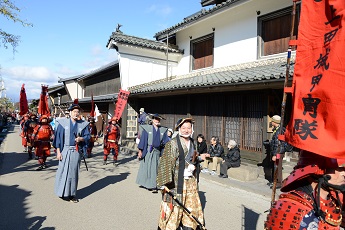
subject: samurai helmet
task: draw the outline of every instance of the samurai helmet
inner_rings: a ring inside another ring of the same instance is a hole
[[[41,123],[43,119],[47,119],[48,122],[48,116],[47,115],[43,115],[40,117],[40,121]]]
[[[345,167],[345,159],[340,159],[330,158],[301,149],[298,162],[294,169],[287,178],[283,180],[283,184],[281,190],[282,192],[286,192],[291,190],[297,187],[301,182],[303,180],[311,176],[316,178],[325,175],[327,169],[335,169],[339,167]]]

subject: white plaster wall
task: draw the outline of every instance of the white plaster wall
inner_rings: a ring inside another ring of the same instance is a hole
[[[177,33],[177,43],[180,49],[186,50],[178,66],[177,75],[181,75],[189,73],[191,69],[190,42],[194,39],[199,38],[214,32],[214,68],[238,64],[257,60],[257,17],[258,19],[257,11],[261,12],[260,16],[292,5],[292,0],[251,0],[235,7],[233,7],[219,14],[212,16],[193,25]]]
[[[66,87],[70,96],[72,99],[73,101],[76,97],[77,99],[77,83],[73,81],[68,81],[70,82],[65,82]]]
[[[166,67],[167,63],[166,59],[166,55],[162,52],[140,49],[138,53],[138,48],[126,47],[119,47],[119,58],[121,78],[121,88],[126,89],[129,87],[157,80],[166,78]],[[181,55],[169,53],[168,76],[173,76],[176,71],[178,61]]]
[[[183,55],[169,54],[169,61],[168,76],[173,76],[187,74],[191,72],[191,63],[190,46],[191,40],[202,37],[209,34],[214,33],[214,63],[213,68],[216,68],[254,61],[257,60],[257,22],[258,18],[257,11],[261,12],[260,16],[292,5],[292,0],[247,0],[216,15],[211,16],[176,33],[177,44],[181,50],[185,50]],[[142,84],[153,81],[166,78],[166,57],[165,52],[117,44],[119,51],[119,59],[121,79],[121,88],[126,89],[129,87]]]
[[[69,81],[65,82],[66,87],[71,98],[73,100],[79,98],[77,99],[82,99],[84,94],[83,90],[83,86],[78,84],[78,83],[73,80],[71,81]]]

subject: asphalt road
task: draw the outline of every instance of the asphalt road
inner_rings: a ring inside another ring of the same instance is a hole
[[[127,230],[131,229],[148,230],[156,230],[158,221],[161,195],[152,193],[139,187],[135,182],[139,165],[135,155],[119,155],[119,164],[116,168],[112,164],[102,165],[102,147],[97,145],[94,149],[94,158],[87,158],[89,172],[82,163],[77,195],[81,202],[76,204],[59,199],[54,193],[54,183],[57,166],[57,161],[54,153],[47,161],[50,167],[41,171],[35,171],[38,165],[36,160],[27,161],[27,153],[22,152],[21,140],[19,136],[19,126],[17,125],[9,129],[5,139],[0,148],[0,229],[10,230],[21,229],[106,229]],[[229,183],[221,183],[223,180],[214,179],[210,176],[202,176],[199,184],[200,188],[200,195],[204,210],[207,230],[234,229],[263,229],[263,224],[266,217],[264,211],[269,208],[270,200],[269,196],[249,191],[238,186],[234,187]]]

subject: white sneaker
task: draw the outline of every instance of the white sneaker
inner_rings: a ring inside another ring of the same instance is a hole
[[[203,173],[209,173],[209,170],[206,168],[205,168],[200,171]]]
[[[216,175],[218,174],[214,171],[212,171],[211,170],[210,175]]]

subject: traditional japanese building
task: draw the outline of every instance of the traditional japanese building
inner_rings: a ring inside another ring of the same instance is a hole
[[[115,105],[117,100],[117,96],[120,88],[120,83],[119,64],[117,60],[87,73],[75,76],[59,79],[61,84],[56,88],[49,87],[49,94],[54,102],[54,106],[58,108],[58,101],[61,100],[59,106],[66,109],[76,98],[82,109],[81,114],[85,117],[89,116],[91,111],[91,104],[92,98],[99,111],[101,114],[97,119],[96,125],[98,130],[102,133],[109,119],[114,115]]]
[[[201,1],[202,6],[212,5],[184,18],[176,24],[154,35],[155,40],[150,40],[126,34],[119,30],[112,33],[107,44],[107,48],[114,49],[119,53],[120,72],[122,88],[128,89],[131,93],[129,99],[129,108],[138,112],[140,107],[144,107],[147,112],[162,114],[167,119],[162,121],[163,125],[172,128],[180,117],[189,116],[193,117],[196,121],[194,129],[196,135],[202,132],[208,140],[213,136],[219,136],[224,147],[230,139],[234,139],[239,144],[244,161],[255,163],[260,162],[264,157],[264,150],[262,142],[270,137],[269,117],[275,114],[280,114],[283,93],[284,79],[287,73],[286,62],[286,53],[290,36],[292,4],[291,0],[276,1],[272,0],[228,0],[226,1]],[[298,7],[295,23],[294,37],[298,34],[299,8]],[[293,71],[294,55],[291,60],[291,66],[288,72],[291,78]],[[285,117],[286,123],[289,117]]]

